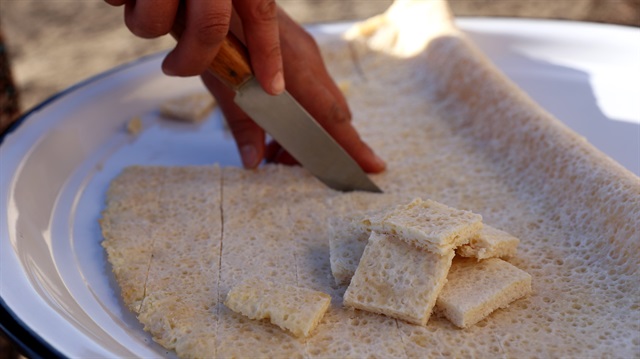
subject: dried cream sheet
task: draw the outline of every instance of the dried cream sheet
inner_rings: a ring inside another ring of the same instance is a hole
[[[533,294],[494,313],[471,328],[461,331],[444,319],[432,317],[424,328],[366,312],[344,309],[341,302],[345,287],[337,286],[331,276],[327,219],[371,208],[377,200],[345,198],[352,196],[329,191],[302,169],[268,166],[256,171],[224,168],[220,180],[222,231],[219,264],[211,273],[218,272],[216,308],[207,319],[215,323],[216,356],[359,357],[497,356],[514,357],[636,357],[640,351],[638,299],[640,295],[637,254],[640,250],[640,179],[598,151],[535,104],[492,66],[467,38],[454,27],[444,1],[397,1],[389,12],[353,28],[346,39],[328,35],[318,41],[335,80],[349,84],[348,98],[355,124],[366,141],[388,162],[387,172],[372,177],[389,196],[429,198],[450,206],[482,214],[484,221],[521,239],[517,255],[508,261],[532,275]],[[220,304],[227,291],[242,279],[258,274],[271,276],[332,295],[332,306],[309,339],[297,339],[266,322],[252,321],[235,314]],[[136,272],[129,271],[110,253],[109,257],[118,278],[138,278],[145,263],[155,264],[148,251],[137,257]],[[140,287],[134,287],[131,298],[134,307],[142,300]],[[143,222],[149,213],[133,211],[131,215]],[[132,195],[144,197],[147,190],[131,187]],[[183,206],[200,206],[204,203],[185,200]],[[144,235],[138,246],[151,243]],[[197,356],[202,348],[194,348],[190,356]],[[105,234],[107,244],[115,242]]]

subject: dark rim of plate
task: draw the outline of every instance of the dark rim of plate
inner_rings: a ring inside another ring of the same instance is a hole
[[[33,330],[24,323],[20,318],[6,303],[0,294],[0,328],[7,336],[18,348],[23,355],[31,359],[46,358],[66,358],[52,344],[47,342]],[[157,53],[148,55],[118,66],[84,80],[61,91],[53,95],[28,111],[12,124],[2,133],[0,133],[0,145],[4,144],[4,139],[13,132],[30,117],[53,102],[92,83],[107,77],[115,73],[154,59],[167,53],[164,51]]]

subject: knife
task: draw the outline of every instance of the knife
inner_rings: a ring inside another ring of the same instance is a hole
[[[208,69],[212,73],[228,87],[236,92],[234,100],[236,104],[299,162],[321,181],[331,188],[342,191],[357,191],[382,192],[357,163],[301,105],[286,91],[279,95],[275,96],[266,93],[253,74],[246,48],[230,31],[223,42],[218,54]],[[178,39],[185,26],[182,21],[176,21],[171,34]]]

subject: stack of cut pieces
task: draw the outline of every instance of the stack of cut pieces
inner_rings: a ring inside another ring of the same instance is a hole
[[[414,199],[411,203],[384,210],[360,220],[352,219],[333,219],[330,223],[332,230],[330,242],[332,272],[338,284],[349,284],[344,296],[344,304],[354,308],[382,314],[420,325],[426,324],[434,308],[458,327],[466,328],[483,319],[496,309],[504,307],[531,292],[531,276],[498,257],[514,256],[519,240],[507,233],[482,224],[482,216],[467,211],[455,209],[431,200]]]

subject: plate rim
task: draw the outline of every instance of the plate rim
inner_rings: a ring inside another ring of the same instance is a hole
[[[30,327],[23,322],[19,315],[9,307],[0,293],[0,329],[11,341],[18,349],[20,353],[34,359],[45,358],[67,358],[54,345],[46,341]],[[31,116],[55,101],[73,92],[110,76],[111,75],[146,62],[153,61],[158,57],[164,55],[168,51],[164,50],[140,57],[114,67],[89,77],[60,91],[52,95],[30,109],[22,115],[7,128],[4,132],[0,133],[0,147],[4,142],[5,138],[18,129]]]
[[[47,342],[21,320],[6,304],[3,298],[0,295],[0,328],[6,336],[10,339],[11,343],[17,346],[19,352],[26,357],[37,359],[42,358],[66,358],[53,345]]]

